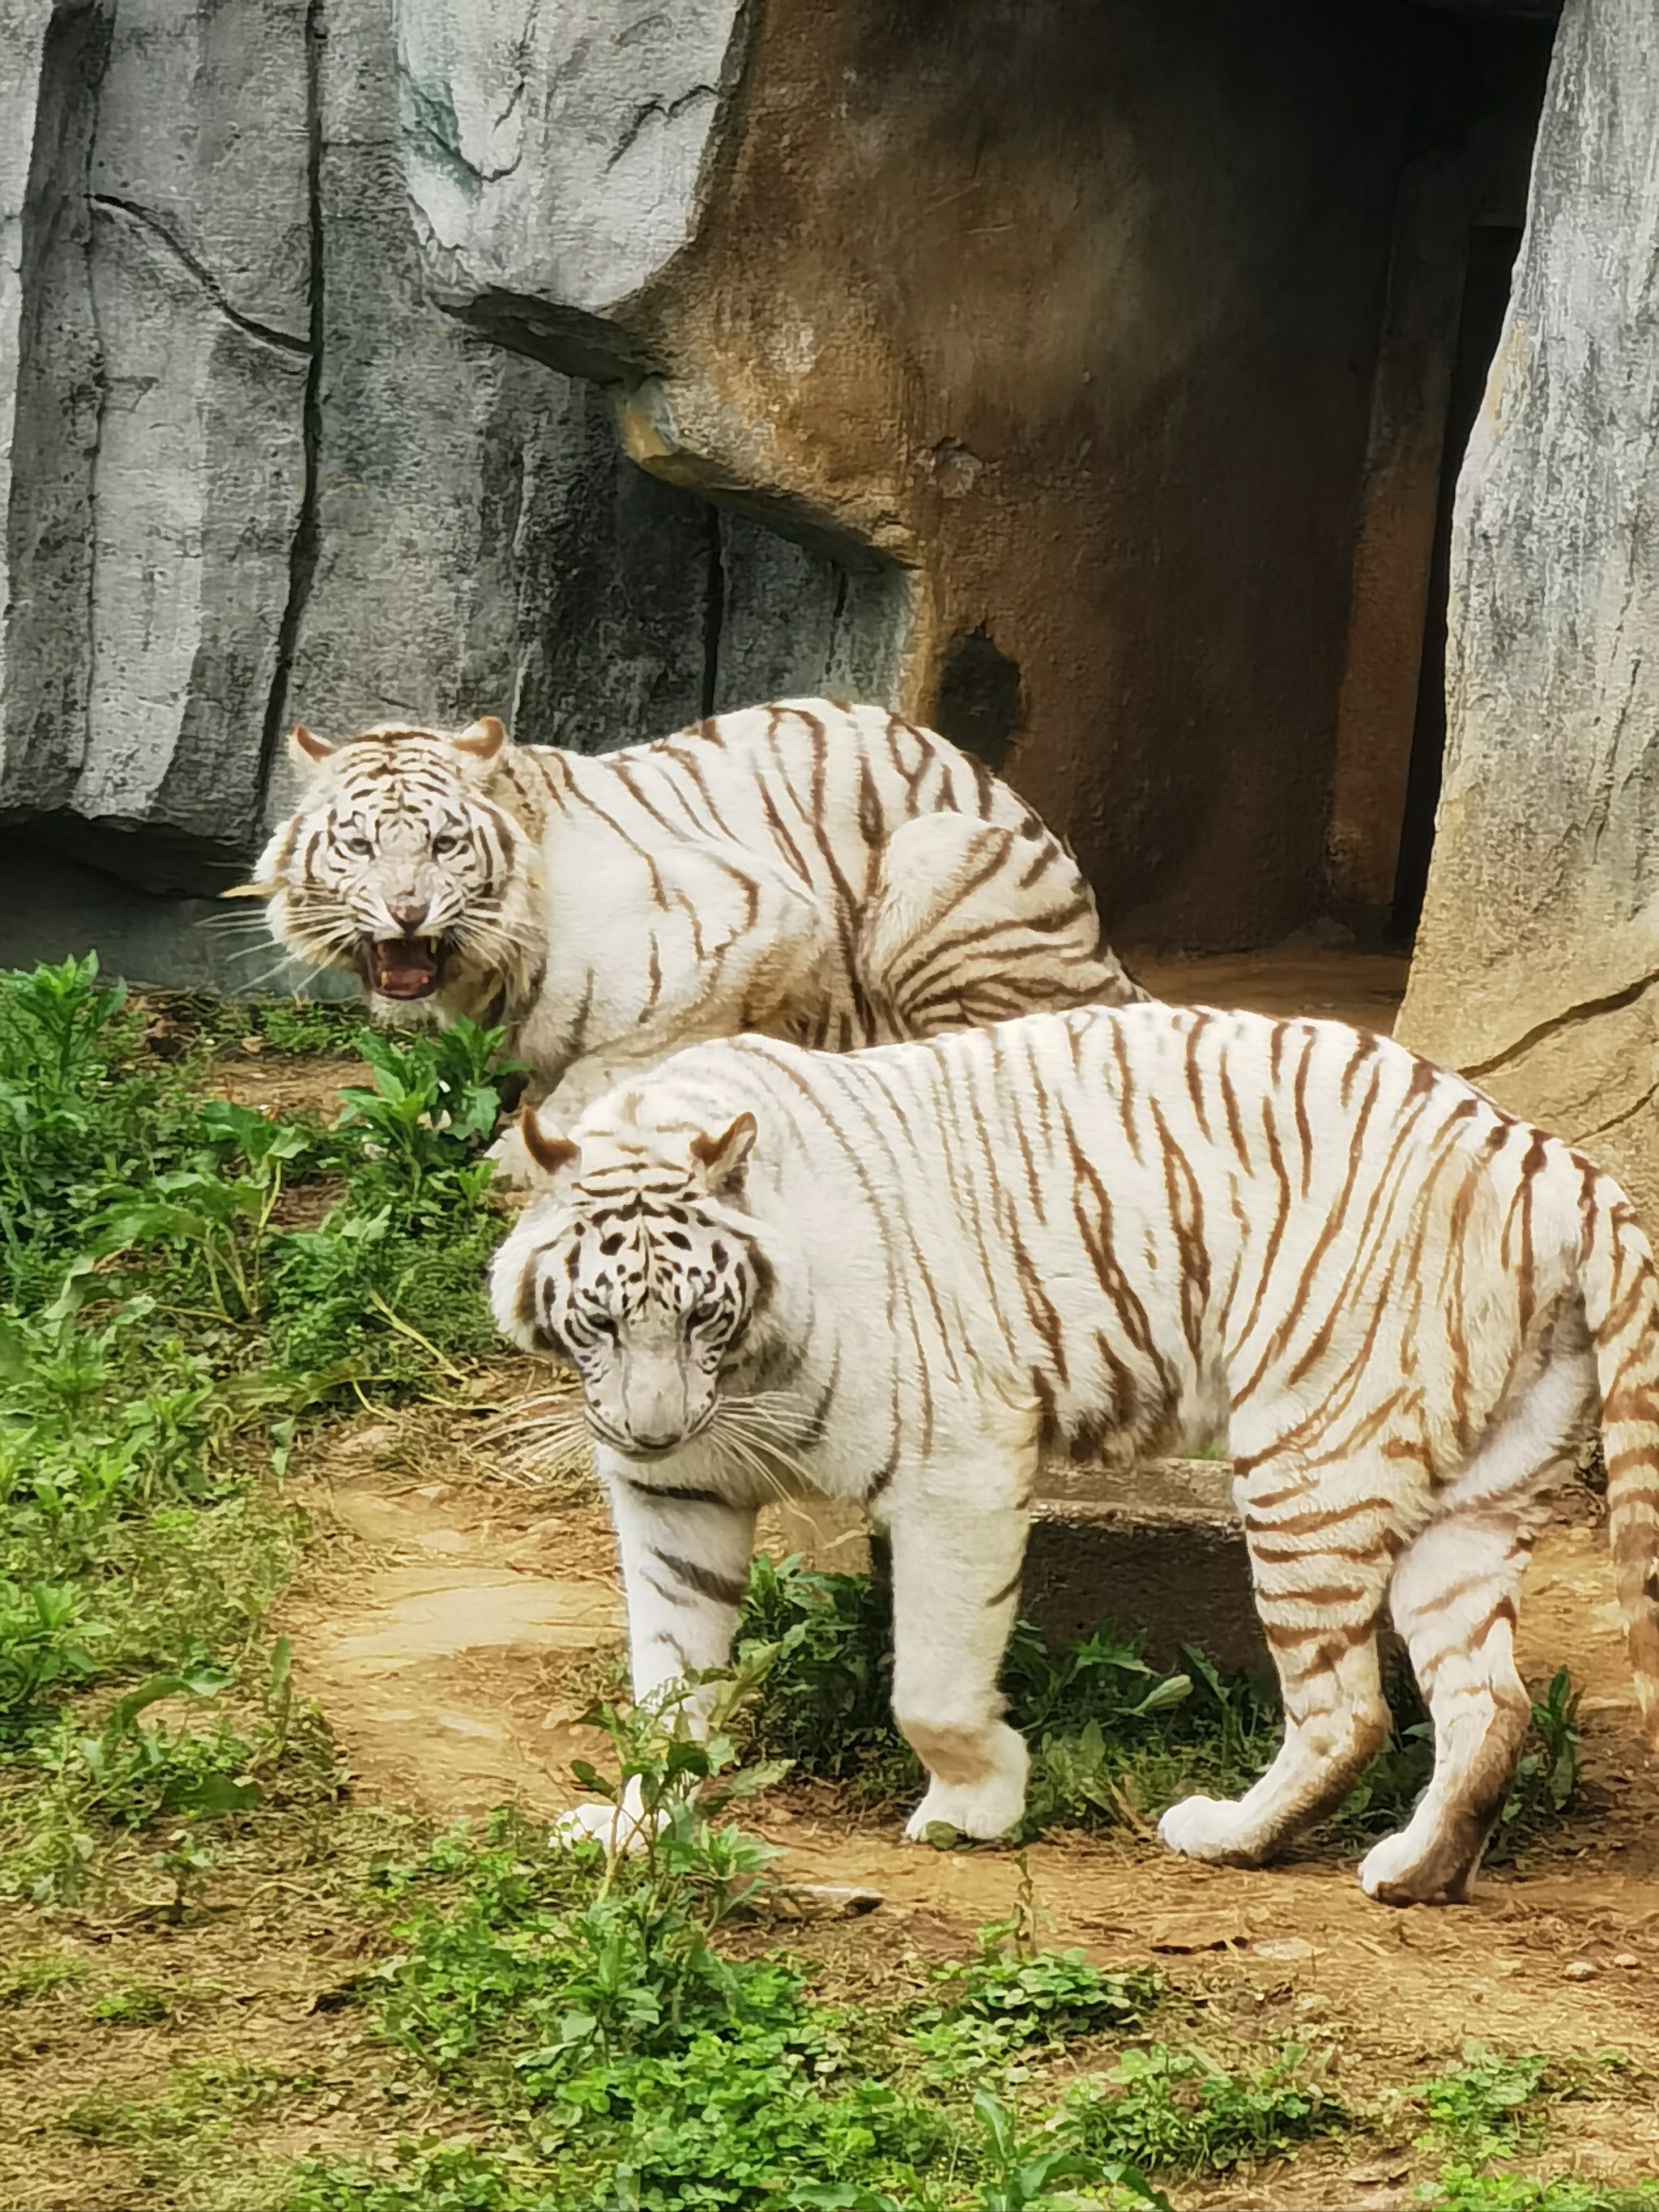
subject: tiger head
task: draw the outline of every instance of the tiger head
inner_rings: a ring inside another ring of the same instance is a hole
[[[304,786],[300,807],[270,837],[249,888],[265,896],[270,931],[289,951],[312,966],[355,971],[376,1012],[393,1015],[432,1000],[447,1013],[479,1015],[497,998],[505,1005],[528,994],[540,965],[544,928],[535,846],[518,821],[484,790],[507,738],[501,721],[486,715],[455,735],[394,726],[371,729],[337,746],[296,726],[290,746]]]
[[[634,1094],[619,1123],[604,1126],[605,1101],[579,1125],[578,1141],[548,1138],[528,1111],[521,1121],[527,1150],[552,1188],[501,1246],[491,1270],[491,1300],[499,1327],[521,1346],[575,1369],[583,1387],[587,1422],[595,1437],[631,1458],[648,1461],[700,1437],[720,1419],[721,1385],[754,1342],[775,1282],[757,1221],[740,1208],[744,1170],[757,1133],[754,1116],[744,1112],[718,1135],[687,1124],[641,1130],[626,1111],[639,1102]]]

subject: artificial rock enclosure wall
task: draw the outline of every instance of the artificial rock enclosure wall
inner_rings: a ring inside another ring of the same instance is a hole
[[[1413,1046],[1468,1071],[1507,1105],[1574,1139],[1627,1184],[1650,1229],[1659,1228],[1659,16],[1649,0],[1575,0],[1562,15],[1539,139],[1528,226],[1499,349],[1459,481],[1451,574],[1446,772],[1426,902],[1401,1028]]]
[[[212,889],[256,838],[289,719],[336,731],[373,718],[505,713],[520,735],[593,746],[648,735],[709,708],[804,687],[887,697],[979,747],[1071,835],[1121,937],[1199,945],[1271,942],[1321,905],[1337,697],[1400,177],[1437,128],[1419,91],[1469,76],[1464,25],[1406,0],[0,0],[5,290],[0,294],[0,424],[9,419],[0,924],[12,959],[83,934],[89,901],[141,973],[206,961],[152,898]]]

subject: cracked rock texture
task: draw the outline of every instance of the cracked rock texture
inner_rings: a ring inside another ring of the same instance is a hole
[[[1399,1033],[1413,1046],[1469,1073],[1506,1105],[1581,1143],[1625,1181],[1650,1223],[1659,1218],[1659,21],[1650,0],[1569,0],[1559,35],[1535,160],[1528,228],[1507,323],[1459,484],[1449,628],[1448,755],[1427,899]]]
[[[190,838],[250,823],[258,800],[259,730],[276,674],[278,625],[306,483],[301,405],[306,375],[307,104],[302,0],[194,9],[152,5],[58,7],[42,49],[21,253],[22,293],[9,548],[11,565],[1,806],[119,828],[149,822]]]
[[[484,320],[512,308],[596,361],[639,362],[650,355],[637,330],[609,320],[690,241],[702,208],[725,102],[741,68],[748,10],[739,0],[678,0],[672,8],[624,4],[552,7],[531,0],[395,0],[410,198],[439,296]]]
[[[51,0],[0,0],[0,515],[9,510],[14,429],[17,409],[21,338],[24,304],[21,276],[23,220],[40,82],[40,53],[51,14]],[[3,696],[5,639],[0,626],[0,696]]]
[[[488,317],[451,313],[433,276],[434,222],[410,179],[450,140],[468,193],[533,178],[533,204],[495,203],[504,236],[536,240],[551,175],[570,220],[547,244],[585,317],[684,238],[714,113],[737,14],[695,7],[657,18],[622,0],[580,9],[469,9],[436,36],[459,103],[447,121],[403,68],[391,0],[0,0],[0,508],[7,518],[0,726],[0,833],[15,895],[0,902],[0,963],[84,946],[94,912],[100,947],[141,980],[200,980],[207,938],[165,950],[191,915],[166,902],[227,881],[285,799],[283,728],[297,718],[337,735],[370,720],[506,714],[522,735],[592,749],[653,735],[764,690],[890,689],[908,604],[887,570],[843,565],[635,467],[595,384],[494,340]]]

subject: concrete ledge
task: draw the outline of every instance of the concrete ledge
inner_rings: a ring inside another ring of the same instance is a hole
[[[1146,1631],[1149,1656],[1162,1664],[1176,1661],[1182,1644],[1194,1644],[1225,1667],[1261,1671],[1270,1664],[1257,1617],[1243,1536],[1231,1503],[1231,1466],[1224,1461],[1163,1460],[1122,1470],[1055,1457],[1044,1462],[1033,1501],[1033,1522],[1024,1577],[1021,1609],[1054,1643],[1077,1640],[1109,1618],[1121,1632]],[[777,1534],[782,1547],[827,1571],[867,1571],[872,1554],[860,1517],[846,1506],[798,1501],[779,1510]]]
[[[1116,1472],[1091,1462],[1047,1462],[1039,1478],[1023,1584],[1022,1610],[1053,1642],[1075,1641],[1108,1618],[1122,1632],[1146,1631],[1149,1657],[1165,1664],[1176,1661],[1182,1644],[1192,1644],[1224,1667],[1256,1671],[1268,1668],[1268,1656],[1256,1614],[1246,1549],[1231,1495],[1231,1468],[1224,1461],[1164,1460]]]

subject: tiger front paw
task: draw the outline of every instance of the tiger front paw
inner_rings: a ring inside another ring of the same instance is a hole
[[[1255,1865],[1261,1856],[1241,1824],[1237,1803],[1195,1794],[1169,1808],[1158,1823],[1158,1834],[1166,1846],[1185,1856],[1207,1863]]]
[[[1358,1878],[1364,1893],[1374,1901],[1393,1906],[1462,1905],[1468,1901],[1479,1863],[1480,1838],[1478,1833],[1462,1835],[1419,1829],[1415,1820],[1406,1830],[1382,1838],[1359,1865]]]

